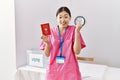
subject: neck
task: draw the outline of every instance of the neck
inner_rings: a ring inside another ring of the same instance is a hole
[[[67,27],[59,27],[60,31],[61,36],[62,35]]]

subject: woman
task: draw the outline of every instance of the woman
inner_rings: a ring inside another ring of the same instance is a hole
[[[40,46],[40,49],[44,50],[45,54],[45,55],[49,57],[49,62],[46,75],[46,80],[82,80],[81,78],[81,74],[79,70],[78,62],[77,61],[76,54],[79,54],[81,50],[81,49],[85,47],[85,44],[80,33],[82,26],[81,24],[77,24],[76,26],[70,25],[69,24],[69,23],[71,19],[71,14],[70,10],[66,7],[65,8],[64,6],[59,8],[56,14],[56,16],[58,24],[57,26],[51,29],[51,35],[48,36],[42,35],[41,38],[43,41]]]

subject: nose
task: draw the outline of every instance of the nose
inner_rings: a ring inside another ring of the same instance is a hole
[[[64,22],[65,20],[66,19],[62,18],[61,21]]]

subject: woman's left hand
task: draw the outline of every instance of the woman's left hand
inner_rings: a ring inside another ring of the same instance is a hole
[[[76,26],[76,27],[75,31],[79,32],[81,30],[82,26],[82,24],[78,23]]]

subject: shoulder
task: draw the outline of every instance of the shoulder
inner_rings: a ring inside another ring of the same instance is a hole
[[[74,25],[68,25],[69,28],[67,29],[71,30],[75,30],[76,26]]]
[[[58,27],[56,26],[51,28],[51,32],[56,32],[58,29]]]
[[[76,28],[76,26],[74,25],[67,25],[69,26],[67,27]]]
[[[52,36],[56,37],[58,33],[58,27],[56,25],[55,27],[51,27],[51,35],[48,36],[52,37],[54,37]]]

